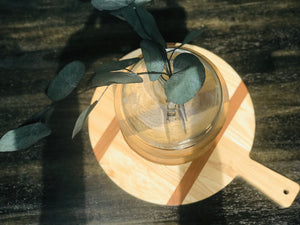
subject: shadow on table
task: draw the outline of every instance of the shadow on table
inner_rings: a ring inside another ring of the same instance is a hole
[[[40,224],[86,224],[87,222],[85,211],[84,161],[83,145],[79,138],[71,140],[72,130],[79,113],[79,104],[77,96],[71,96],[58,104],[55,111],[51,122],[53,133],[48,139],[47,147],[43,150],[43,170],[42,174],[43,184],[43,194]],[[124,35],[124,40],[120,41],[119,36],[110,32],[108,25],[118,22],[116,18],[101,15],[98,11],[94,10],[85,23],[83,28],[72,35],[63,49],[59,57],[59,67],[58,71],[65,65],[74,60],[81,60],[86,65],[87,71],[91,70],[92,65],[97,59],[102,58],[110,54],[123,54],[122,50],[137,48],[137,38],[131,38],[131,32]]]

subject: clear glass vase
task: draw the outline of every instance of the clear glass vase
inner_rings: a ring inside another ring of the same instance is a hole
[[[198,52],[188,49],[176,49],[172,58],[181,53],[188,53],[196,55],[201,61],[205,68],[206,79],[200,91],[189,101],[182,105],[178,105],[168,101],[164,89],[164,85],[166,81],[162,75],[157,81],[150,81],[148,75],[141,75],[143,79],[143,83],[119,85],[116,86],[115,95],[115,104],[116,114],[120,127],[125,139],[132,149],[145,158],[157,163],[170,164],[178,164],[187,162],[200,156],[206,152],[212,144],[223,125],[225,120],[227,110],[228,96],[226,85],[221,75],[212,62],[211,62]],[[147,71],[143,59],[131,69],[138,74]],[[172,48],[168,48],[167,51],[172,50]]]

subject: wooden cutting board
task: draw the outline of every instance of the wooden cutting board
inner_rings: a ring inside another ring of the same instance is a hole
[[[249,155],[253,143],[255,131],[255,116],[252,101],[246,87],[237,73],[221,58],[202,48],[191,45],[185,46],[207,56],[216,65],[223,76],[227,85],[230,99],[228,115],[224,126],[220,133],[217,137],[213,146],[205,155],[189,163],[173,166],[157,164],[146,160],[134,152],[127,144],[123,137],[115,116],[113,86],[109,88],[89,117],[89,130],[90,140],[96,157],[100,165],[107,175],[121,188],[130,194],[138,198],[152,203],[164,205],[177,205],[193,203],[205,199],[221,190],[231,182],[236,176],[240,176],[282,207],[289,207],[293,202],[299,191],[299,185],[283,176],[250,159]],[[97,88],[93,97],[92,102],[98,99],[105,88]],[[130,58],[139,56],[142,52],[138,49],[123,57]]]

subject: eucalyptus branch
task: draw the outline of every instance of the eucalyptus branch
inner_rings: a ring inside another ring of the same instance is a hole
[[[102,0],[92,0],[93,6],[101,11],[104,10],[112,11],[112,14],[127,21],[134,29],[143,40],[140,43],[146,67],[148,72],[133,73],[132,68],[140,61],[141,57],[101,64],[95,68],[95,72],[87,81],[80,90],[78,86],[85,74],[85,67],[81,61],[74,61],[66,65],[49,84],[46,91],[48,98],[52,100],[52,104],[34,115],[17,128],[7,132],[0,140],[0,152],[15,151],[27,148],[41,139],[49,135],[51,131],[46,124],[58,102],[68,97],[77,87],[77,94],[80,94],[92,88],[106,86],[99,98],[90,105],[79,115],[74,128],[72,138],[81,130],[85,121],[90,113],[101,99],[111,84],[141,83],[144,80],[138,75],[149,75],[150,81],[154,81],[165,75],[169,77],[164,86],[168,102],[178,105],[178,112],[184,123],[187,119],[184,104],[195,96],[202,87],[205,80],[205,68],[199,58],[192,54],[186,53],[181,53],[175,56],[175,51],[183,46],[183,45],[192,41],[204,32],[203,28],[191,32],[187,35],[179,46],[175,47],[170,51],[166,52],[166,43],[158,29],[154,18],[148,11],[141,7],[133,1],[117,0],[112,1]],[[171,66],[171,59],[173,62]]]

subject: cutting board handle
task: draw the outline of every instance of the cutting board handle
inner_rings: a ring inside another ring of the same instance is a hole
[[[258,189],[270,198],[281,206],[285,208],[291,206],[299,191],[299,184],[277,173],[270,169],[247,157],[244,161],[239,163],[239,175],[252,185]]]

